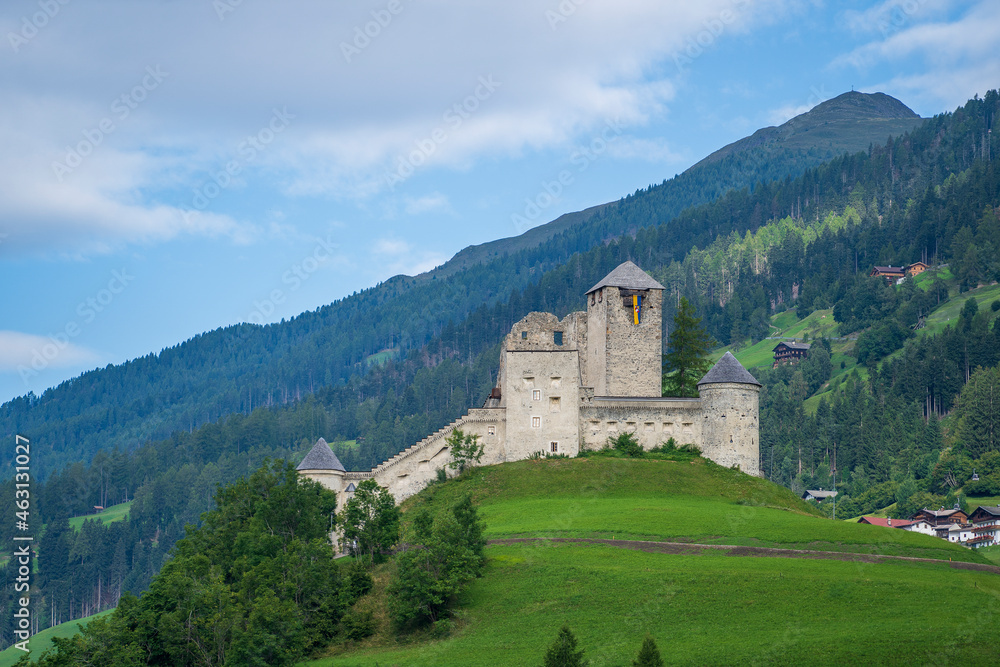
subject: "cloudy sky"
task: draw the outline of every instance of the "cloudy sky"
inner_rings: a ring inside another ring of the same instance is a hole
[[[608,201],[677,174],[715,149],[850,89],[887,92],[927,117],[1000,85],[1000,4],[993,1],[901,0],[850,2],[771,0],[420,0],[333,2],[242,0],[5,0],[0,8],[0,337],[0,401],[53,385],[88,369],[157,351],[207,330],[243,321],[269,322],[296,315],[400,273],[414,274],[434,267],[465,246],[517,234],[564,213]],[[574,177],[553,202],[539,195],[564,168]]]

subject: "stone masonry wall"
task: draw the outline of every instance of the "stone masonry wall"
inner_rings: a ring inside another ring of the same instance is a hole
[[[581,434],[581,448],[590,450],[601,449],[607,445],[609,437],[615,437],[623,432],[633,433],[644,449],[648,450],[665,442],[672,436],[678,445],[693,444],[702,447],[702,432],[701,405],[699,399],[604,399],[596,398],[589,402],[585,401],[580,410]]]

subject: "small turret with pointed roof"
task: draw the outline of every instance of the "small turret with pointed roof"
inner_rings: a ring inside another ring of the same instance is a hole
[[[304,458],[297,468],[300,471],[309,470],[332,471],[346,472],[346,470],[328,444],[323,438],[319,438],[314,446]]]
[[[702,414],[702,451],[709,459],[727,467],[738,466],[742,471],[755,476],[761,476],[759,452],[759,393],[761,385],[731,353],[727,352],[698,383]]]

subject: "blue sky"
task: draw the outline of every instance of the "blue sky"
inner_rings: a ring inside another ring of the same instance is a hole
[[[0,401],[52,386],[85,370],[154,352],[207,330],[243,321],[273,322],[325,304],[399,273],[415,274],[439,264],[467,245],[514,235],[570,211],[612,200],[680,172],[715,149],[850,89],[894,95],[924,117],[947,111],[1000,83],[1000,2],[913,0],[870,2],[704,0],[697,3],[651,0],[289,2],[250,0],[9,0],[0,6],[0,142]],[[573,175],[568,183],[552,186],[563,169]]]

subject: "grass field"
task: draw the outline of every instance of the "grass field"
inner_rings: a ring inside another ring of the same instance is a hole
[[[513,535],[592,535],[757,544],[939,557],[943,562],[892,561],[873,564],[852,561],[729,556],[718,553],[678,555],[632,551],[601,544],[540,542],[489,546],[487,572],[466,591],[452,631],[446,638],[417,638],[402,646],[387,632],[350,651],[305,663],[317,667],[368,665],[536,665],[564,622],[572,628],[593,666],[630,664],[647,632],[655,636],[667,664],[995,664],[995,629],[1000,621],[1000,575],[949,568],[948,558],[990,562],[982,555],[938,539],[894,529],[837,522],[817,516],[787,489],[706,462],[629,460],[597,457],[519,462],[477,469],[463,478],[429,488],[403,505],[408,512],[418,506],[440,513],[467,492],[479,503],[490,538]],[[935,642],[913,641],[912,627],[940,629]]]
[[[87,624],[91,620],[109,614],[112,610],[108,610],[96,615],[68,622],[42,631],[30,638],[28,645],[32,658],[35,659],[51,646],[51,642],[54,637],[66,638],[76,634],[79,630],[78,626]],[[23,651],[11,646],[0,653],[0,667],[11,667],[24,655]]]
[[[124,520],[128,514],[132,501],[108,507],[102,511],[98,513],[83,516],[73,517],[69,519],[69,526],[75,530],[79,531],[85,520],[98,520],[105,524],[117,521]]]

